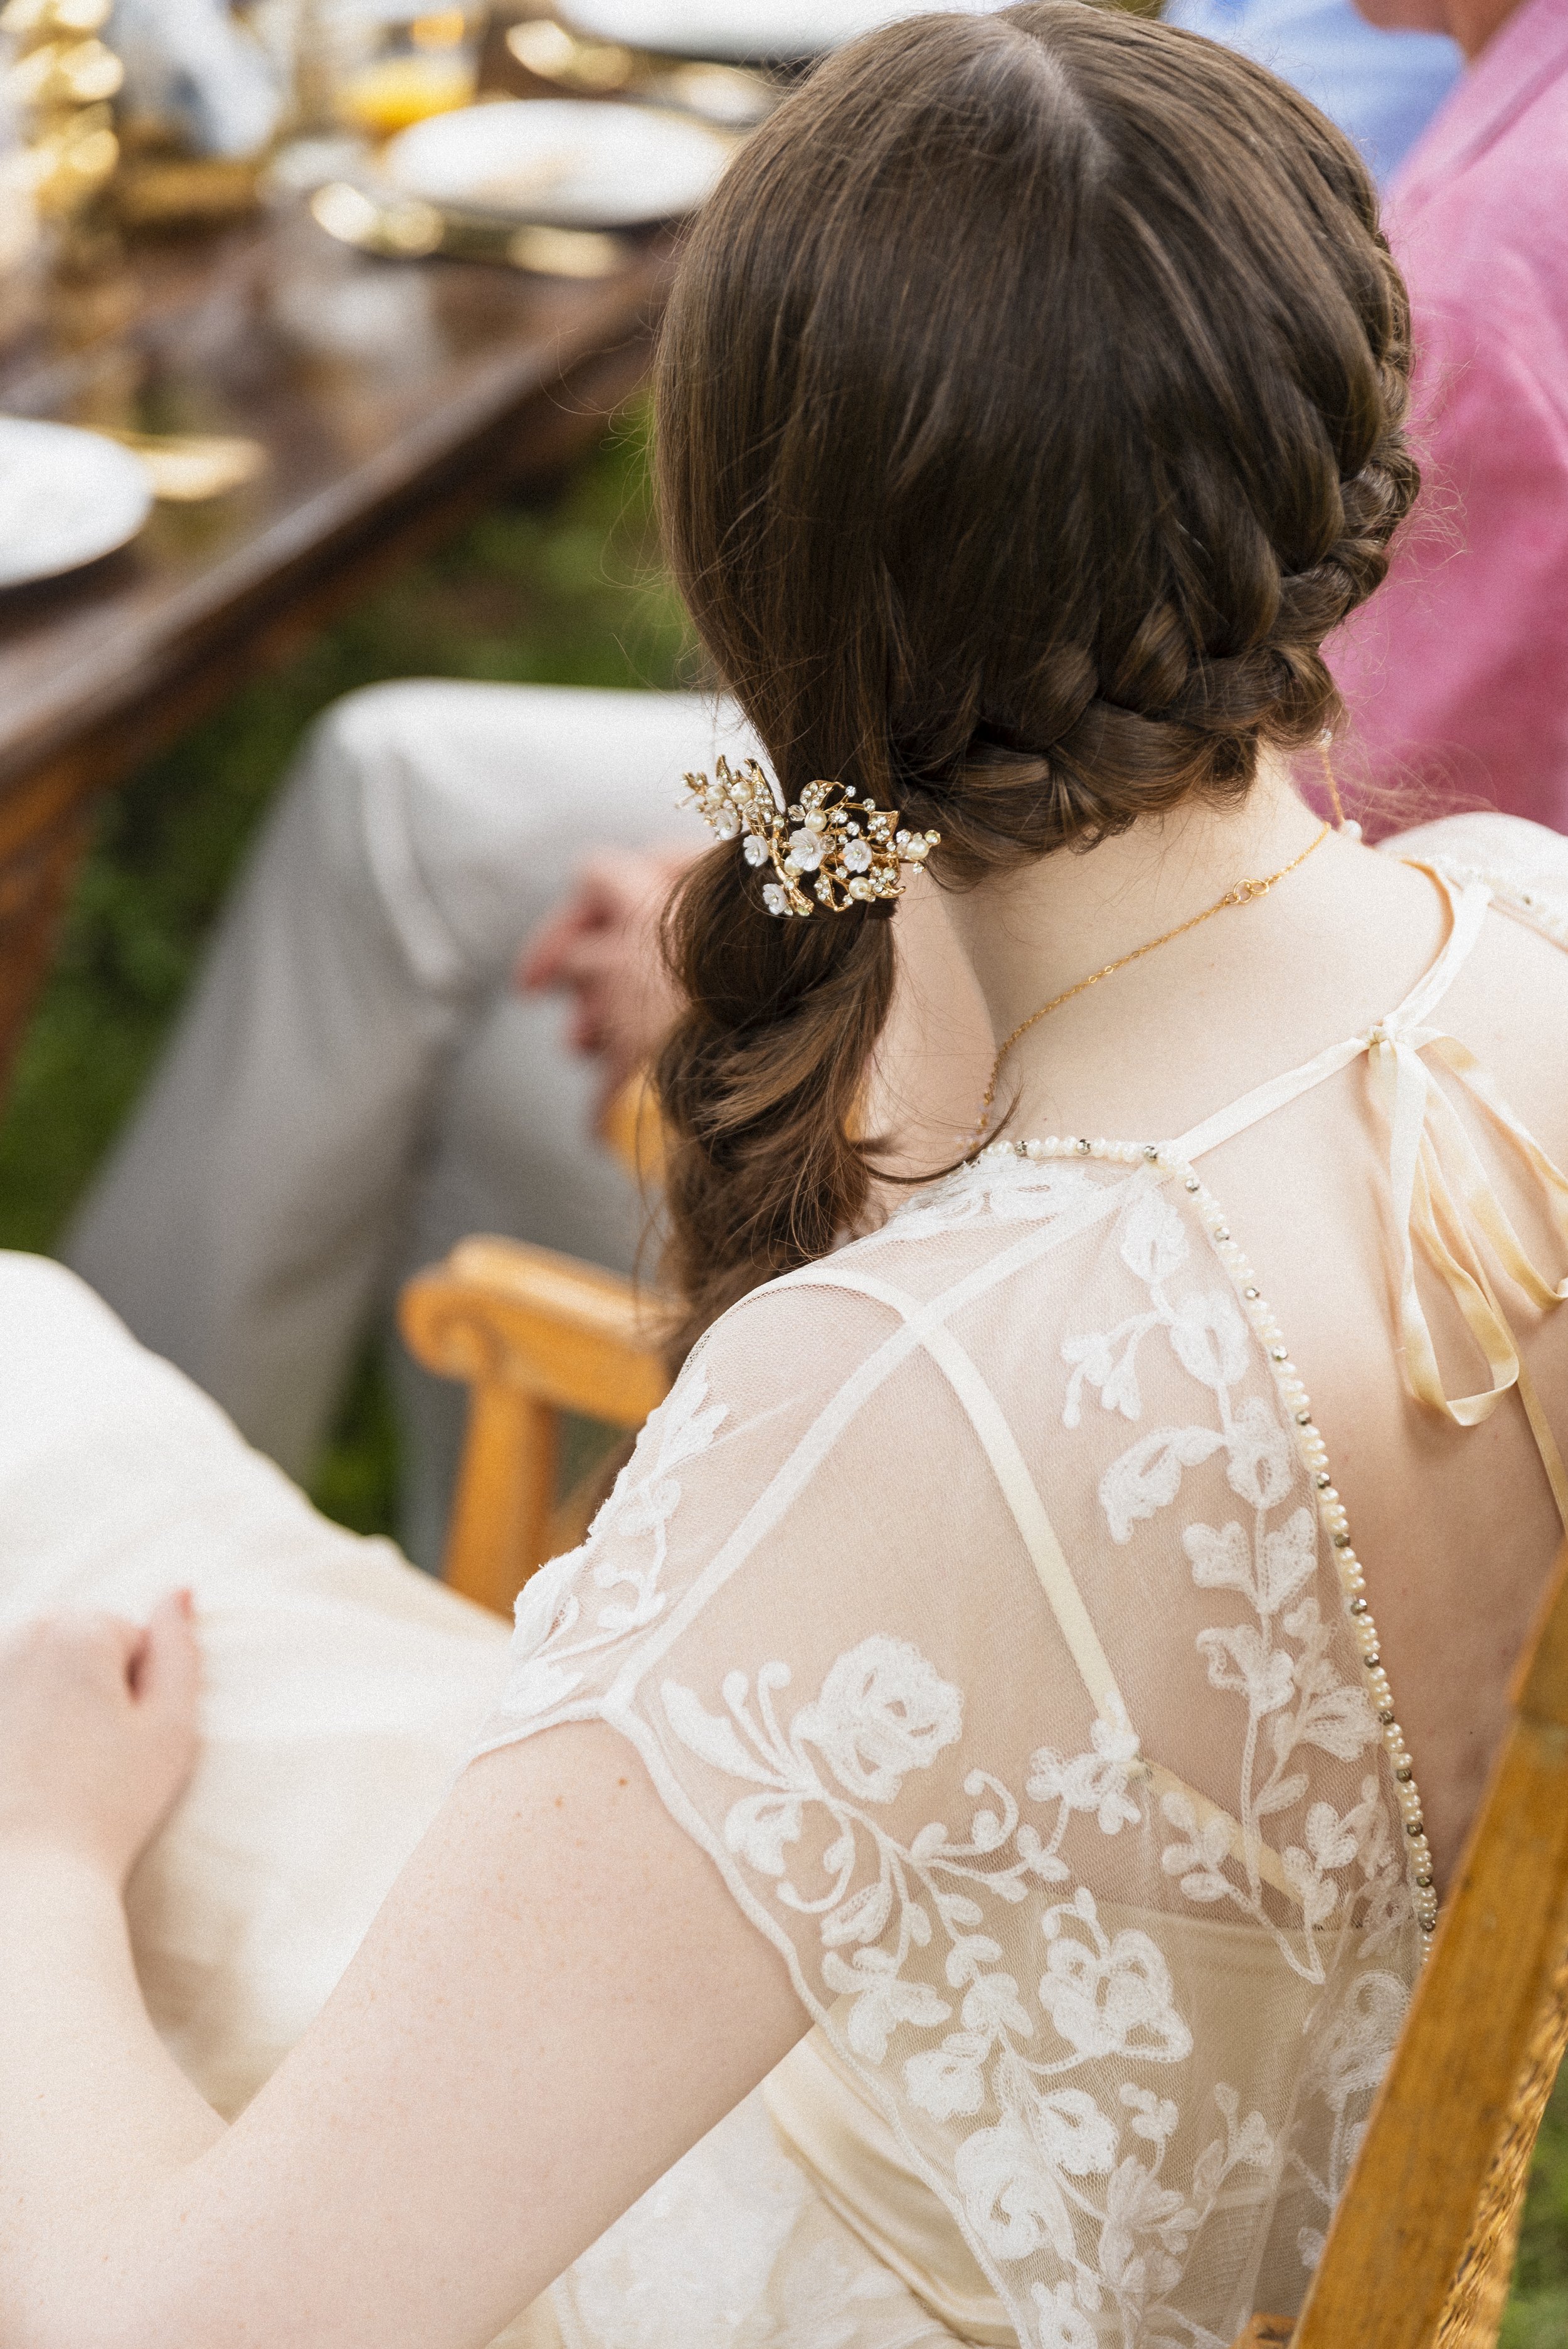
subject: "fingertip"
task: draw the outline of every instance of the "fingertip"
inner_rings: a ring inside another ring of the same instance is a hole
[[[148,1654],[138,1682],[138,1693],[156,1710],[177,1716],[191,1715],[197,1702],[202,1674],[201,1649],[195,1624],[192,1593],[186,1588],[168,1593],[155,1609],[150,1629]]]
[[[165,1595],[154,1609],[150,1627],[150,1640],[155,1661],[155,1669],[186,1671],[195,1668],[200,1652],[194,1597],[189,1587],[182,1587]]]

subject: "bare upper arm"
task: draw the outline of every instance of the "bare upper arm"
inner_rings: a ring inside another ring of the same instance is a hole
[[[767,2073],[810,2026],[781,1957],[744,1918],[710,1861],[669,1816],[630,1745],[607,1726],[561,1727],[472,1764],[398,1882],[318,2023],[222,2142],[162,2190],[122,2262],[127,2349],[181,2341],[182,2348],[451,2349],[487,2342]]]

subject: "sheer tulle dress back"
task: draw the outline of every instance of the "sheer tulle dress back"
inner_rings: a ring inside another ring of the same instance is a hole
[[[1225,1193],[1223,1151],[1292,1110],[1340,1118],[1351,1085],[1370,1088],[1387,1154],[1367,1214],[1386,1240],[1403,1356],[1414,1391],[1440,1413],[1454,1315],[1488,1362],[1483,1389],[1520,1410],[1509,1317],[1548,1304],[1568,1262],[1568,1187],[1441,1019],[1443,998],[1491,923],[1509,916],[1568,943],[1568,843],[1502,819],[1463,819],[1421,836],[1449,911],[1448,947],[1403,1006],[1177,1141],[1010,1138],[909,1200],[879,1232],[746,1299],[707,1336],[646,1431],[583,1548],[540,1573],[521,1599],[511,1676],[481,1751],[572,1720],[604,1720],[633,1742],[674,1818],[704,1847],[748,1917],[784,1952],[816,2027],[776,2075],[565,2276],[529,2322],[535,2337],[605,2349],[1026,2341],[1050,2349],[1226,2349],[1252,2310],[1297,2308],[1408,1999],[1438,1904],[1418,1778],[1378,1642],[1376,1559],[1364,1567],[1329,1450],[1355,1395],[1312,1397],[1247,1249],[1247,1197]],[[1504,1158],[1560,1239],[1554,1262],[1505,1213],[1495,1172]],[[1560,1504],[1567,1497],[1545,1407],[1522,1372],[1532,1437]],[[1332,1269],[1342,1236],[1304,1231],[1304,1262]]]

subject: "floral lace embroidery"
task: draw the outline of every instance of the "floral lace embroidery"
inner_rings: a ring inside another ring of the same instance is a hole
[[[1011,1223],[1050,1219],[1091,1197],[1099,1185],[1085,1169],[1055,1163],[1039,1164],[1010,1157],[964,1164],[895,1207],[882,1228],[856,1244],[864,1250],[885,1239],[903,1241],[947,1234],[990,1220]]]
[[[1045,1837],[1000,1780],[975,1769],[963,1782],[975,1808],[963,1832],[933,1819],[902,1843],[875,1814],[963,1734],[963,1696],[908,1642],[872,1636],[835,1661],[817,1695],[783,1722],[776,1701],[791,1681],[782,1661],[725,1676],[722,1714],[709,1713],[691,1689],[666,1679],[660,1696],[675,1735],[704,1762],[753,1788],[728,1806],[722,1830],[727,1849],[775,1885],[779,1905],[816,1920],[826,2003],[839,2003],[847,2046],[868,2068],[882,2067],[901,2033],[943,2032],[939,2044],[905,2052],[899,2070],[909,2103],[939,2122],[995,2116],[956,2138],[954,2175],[971,2228],[993,2258],[1013,2263],[1048,2249],[1071,2270],[1071,2282],[1033,2287],[1043,2342],[1097,2343],[1090,2317],[1109,2303],[1130,2339],[1180,2279],[1189,2245],[1238,2166],[1266,2171],[1275,2163],[1274,2143],[1259,2113],[1242,2118],[1233,2091],[1214,2091],[1223,2125],[1180,2189],[1161,2174],[1180,2109],[1151,2088],[1124,2082],[1116,2113],[1073,2078],[1104,2057],[1163,2067],[1183,2064],[1194,2044],[1157,1941],[1138,1928],[1109,1932],[1086,1885],[1040,1913],[1043,1970],[1031,1995],[1005,1970],[978,1895],[1016,1905],[1034,1883],[1063,1883],[1072,1873],[1060,1853],[1071,1817],[1087,1816],[1109,1837],[1144,1818],[1130,1793],[1139,1744],[1124,1714],[1094,1723],[1090,1753],[1067,1757],[1043,1748],[1030,1759],[1026,1795],[1057,1815]],[[822,1886],[803,1889],[789,1872],[810,1812],[823,1830]],[[905,1977],[913,1952],[943,1949],[937,1982]]]
[[[1136,1372],[1139,1349],[1145,1337],[1162,1327],[1178,1361],[1199,1381],[1222,1393],[1243,1375],[1250,1359],[1249,1331],[1228,1291],[1191,1292],[1173,1302],[1165,1286],[1188,1260],[1188,1237],[1181,1219],[1157,1190],[1140,1192],[1123,1216],[1119,1254],[1149,1290],[1150,1306],[1107,1330],[1066,1340],[1062,1357],[1072,1366],[1062,1421],[1070,1431],[1080,1425],[1082,1389],[1086,1383],[1098,1389],[1103,1408],[1137,1422],[1143,1408]],[[1162,1431],[1112,1466],[1100,1492],[1115,1539],[1126,1542],[1133,1519],[1152,1515],[1177,1489],[1180,1464],[1195,1464],[1226,1439],[1198,1430]],[[1202,1433],[1207,1449],[1157,1463],[1158,1444]]]
[[[1321,2099],[1332,2117],[1324,2172],[1315,2171],[1302,2156],[1300,2132],[1294,2133],[1286,2152],[1286,2167],[1304,2183],[1322,2210],[1325,2229],[1302,2227],[1296,2241],[1304,2266],[1311,2271],[1323,2253],[1326,2222],[1346,2187],[1365,2132],[1371,2097],[1383,2078],[1408,2005],[1408,1986],[1396,1974],[1370,1967],[1359,1972],[1347,1995],[1325,2010],[1315,2021],[1301,2085],[1305,2095]]]
[[[727,1413],[727,1405],[707,1403],[707,1374],[694,1365],[649,1419],[638,1452],[597,1516],[583,1547],[552,1561],[531,1577],[517,1602],[515,1661],[501,1695],[501,1712],[521,1723],[552,1711],[583,1684],[587,1660],[655,1621],[667,1603],[661,1581],[667,1555],[669,1524],[681,1501],[683,1488],[672,1471],[707,1450]],[[644,1563],[624,1547],[593,1566],[591,1579],[599,1591],[627,1594],[599,1606],[582,1637],[572,1637],[586,1610],[577,1588],[583,1568],[608,1534],[625,1545],[645,1540],[652,1546]],[[634,1478],[651,1438],[657,1441],[652,1464]]]
[[[1170,1290],[1191,1257],[1187,1229],[1167,1198],[1147,1190],[1123,1214],[1119,1256],[1149,1292],[1149,1305],[1107,1331],[1067,1338],[1061,1350],[1071,1370],[1062,1417],[1069,1430],[1080,1426],[1083,1386],[1097,1388],[1102,1408],[1136,1423],[1141,1414],[1136,1356],[1145,1338],[1162,1330],[1180,1366],[1214,1398],[1217,1425],[1161,1426],[1142,1436],[1112,1462],[1100,1480],[1099,1497],[1112,1538],[1119,1544],[1178,1497],[1184,1471],[1223,1453],[1228,1484],[1252,1519],[1187,1525],[1181,1538],[1197,1588],[1234,1590],[1248,1602],[1255,1620],[1205,1629],[1197,1636],[1212,1686],[1246,1702],[1238,1806],[1243,1847],[1238,1861],[1223,1818],[1200,1826],[1192,1803],[1177,1791],[1165,1795],[1161,1811],[1181,1839],[1167,1847],[1161,1863],[1194,1903],[1230,1903],[1273,1933],[1289,1965],[1309,1982],[1327,1979],[1317,1931],[1337,1913],[1387,1929],[1393,1917],[1399,1867],[1376,1774],[1361,1780],[1359,1802],[1342,1815],[1322,1801],[1307,1809],[1301,1842],[1286,1845],[1280,1859],[1303,1911],[1301,1934],[1276,1926],[1264,1901],[1259,1862],[1265,1820],[1296,1807],[1309,1789],[1307,1773],[1292,1765],[1303,1745],[1315,1745],[1348,1763],[1377,1744],[1379,1732],[1363,1685],[1340,1678],[1316,1597],[1304,1588],[1318,1570],[1316,1516],[1305,1505],[1274,1522],[1295,1488],[1300,1466],[1291,1440],[1263,1397],[1232,1398],[1253,1360],[1249,1330],[1228,1289]]]

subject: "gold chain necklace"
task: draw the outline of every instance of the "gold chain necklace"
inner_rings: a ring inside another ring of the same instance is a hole
[[[1042,1005],[1014,1028],[996,1052],[984,1095],[975,1139],[977,1143],[988,1127],[1000,1071],[1007,1056],[1026,1032],[1048,1015],[1100,981],[1202,925],[1224,910],[1262,897],[1306,861],[1326,841],[1334,826],[1326,823],[1313,841],[1285,865],[1265,878],[1243,880],[1210,906],[1178,926],[1097,970]]]

